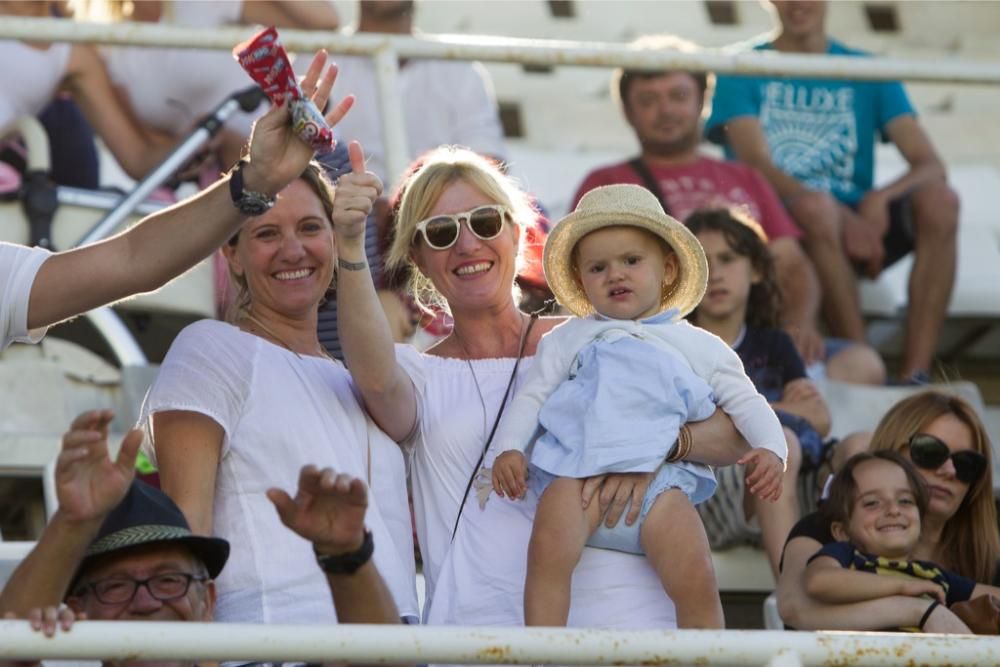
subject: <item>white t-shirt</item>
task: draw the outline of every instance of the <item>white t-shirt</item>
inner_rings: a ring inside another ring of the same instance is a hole
[[[475,360],[470,362],[422,354],[407,345],[397,345],[397,358],[413,380],[420,402],[420,430],[411,450],[411,476],[416,523],[427,585],[427,604],[423,613],[428,623],[509,626],[523,626],[523,591],[529,539],[537,497],[514,503],[491,494],[481,508],[478,486],[473,485],[453,543],[450,538],[461,500],[499,406],[515,362],[512,358]],[[574,573],[569,625],[579,627],[630,628],[673,628],[676,624],[674,608],[654,571],[644,557],[587,547]],[[513,393],[532,364],[532,357],[522,359]],[[493,451],[485,460],[488,465],[496,455]]]
[[[231,541],[230,558],[217,581],[219,590],[216,620],[229,622],[315,624],[336,623],[336,616],[326,579],[317,564],[310,543],[283,526],[265,491],[276,486],[294,495],[301,466],[311,463],[367,479],[371,455],[371,492],[366,522],[375,540],[374,561],[392,593],[401,615],[417,616],[412,535],[406,498],[404,461],[399,447],[368,421],[357,400],[351,377],[342,364],[328,359],[298,355],[223,322],[205,320],[186,327],[175,340],[144,403],[139,422],[148,429],[154,412],[184,409],[209,416],[225,430],[216,484],[213,534]],[[148,437],[143,451],[154,454]]]
[[[144,123],[175,135],[182,135],[191,131],[194,124],[220,104],[230,93],[253,86],[253,81],[228,51],[172,48],[145,48],[125,46],[110,46],[100,49],[113,84],[125,92],[137,118]],[[211,27],[238,23],[242,10],[242,2],[175,1],[168,5],[170,15],[163,18],[160,22],[195,27]],[[253,120],[267,109],[263,103],[253,115],[237,111],[226,123],[226,127],[245,136],[249,135]],[[248,38],[253,30],[248,27]]]
[[[387,104],[401,105],[407,139],[408,156],[410,160],[429,150],[444,144],[462,145],[481,153],[501,158],[507,156],[494,94],[487,73],[479,63],[417,59],[409,61],[399,69],[399,98],[381,102],[376,84],[373,62],[367,57],[336,55],[334,59],[339,68],[332,98],[338,100],[350,93],[356,96],[355,108],[338,123],[335,132],[339,141],[360,140],[368,158],[367,167],[388,184],[393,183],[400,174],[386,174],[385,153],[379,110]]]
[[[45,334],[45,328],[28,331],[27,320],[30,295],[34,280],[43,262],[50,257],[52,253],[42,248],[33,248],[4,242],[0,242],[0,350],[5,349],[11,342],[38,342]]]
[[[55,43],[44,49],[37,49],[18,41],[1,40],[0,48],[0,92],[0,129],[21,116],[37,116],[52,99],[65,74],[72,46],[67,43]]]

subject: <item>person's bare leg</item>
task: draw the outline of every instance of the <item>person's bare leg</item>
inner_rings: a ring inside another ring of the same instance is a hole
[[[829,195],[817,192],[803,195],[793,203],[792,212],[796,221],[805,233],[803,246],[813,263],[822,289],[822,310],[832,334],[837,337],[860,341],[865,340],[865,328],[861,313],[855,276],[844,249],[842,238],[842,229],[840,205]]]
[[[678,628],[713,629],[724,629],[725,622],[707,536],[701,519],[685,493],[677,489],[670,489],[657,498],[645,519],[640,532],[641,545],[676,608]]]
[[[957,235],[959,204],[958,196],[944,181],[926,185],[912,194],[915,241],[915,260],[910,274],[904,355],[899,377],[906,379],[920,371],[930,371],[941,327],[945,318],[954,283],[957,259]]]
[[[826,375],[829,379],[856,384],[875,385],[884,385],[886,378],[886,370],[883,360],[876,350],[867,344],[858,343],[844,348],[826,360]]]
[[[567,625],[570,606],[572,574],[580,558],[586,541],[596,528],[600,519],[599,503],[594,502],[584,511],[581,500],[583,480],[560,478],[555,480],[546,488],[537,506],[529,548],[524,597],[525,624],[529,626],[563,626]]]
[[[762,545],[766,553],[776,581],[779,573],[778,566],[785,543],[791,530],[800,517],[797,489],[798,476],[801,465],[801,447],[797,436],[789,428],[784,428],[788,451],[785,470],[782,481],[781,497],[776,501],[762,500],[747,493],[744,499],[745,504],[749,503],[750,512],[746,512],[748,519],[756,514],[761,530]]]

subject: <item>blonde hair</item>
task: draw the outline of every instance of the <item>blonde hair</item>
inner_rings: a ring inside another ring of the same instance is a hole
[[[972,434],[973,449],[987,458],[986,472],[969,489],[956,512],[946,523],[936,550],[942,565],[978,582],[992,582],[1000,559],[1000,534],[998,534],[996,510],[993,497],[992,468],[992,447],[988,434],[974,409],[963,399],[955,395],[931,390],[909,397],[899,402],[889,410],[879,423],[872,437],[870,449],[899,451],[906,448],[911,437],[927,428],[932,422],[943,416],[951,415],[967,426]]]
[[[303,181],[316,196],[323,207],[327,222],[332,226],[332,217],[335,189],[326,176],[324,168],[317,161],[311,161],[297,180]],[[229,281],[238,288],[236,296],[226,310],[226,321],[232,323],[240,319],[250,311],[252,304],[252,299],[245,275],[237,274],[229,263],[228,268]],[[228,241],[229,247],[235,247],[238,243],[241,233],[237,231]],[[328,292],[336,289],[336,267],[334,270]]]
[[[460,180],[480,191],[489,199],[508,208],[511,221],[524,229],[538,216],[528,197],[501,169],[495,162],[470,150],[454,146],[442,146],[420,157],[400,186],[402,194],[386,259],[386,270],[393,271],[408,268],[410,274],[408,288],[421,307],[436,306],[448,311],[448,305],[428,277],[423,274],[412,260],[411,253],[416,242],[416,225],[428,216],[448,186]],[[518,250],[515,266],[520,268],[521,254]]]

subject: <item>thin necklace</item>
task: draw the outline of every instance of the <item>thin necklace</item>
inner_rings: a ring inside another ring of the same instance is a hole
[[[301,354],[294,350],[286,341],[253,315],[248,312],[244,317],[258,327],[281,345],[300,359],[303,358]],[[333,359],[321,344],[319,355],[306,355],[309,356],[321,356],[331,360]]]
[[[485,400],[474,366],[471,362],[471,355],[462,338],[455,329],[452,330],[465,355],[465,361],[473,378],[481,406],[482,410],[482,426],[484,437],[486,437],[488,426],[488,413]],[[523,341],[525,330],[525,316],[521,312],[521,329],[519,339],[521,342],[519,346],[523,345]]]

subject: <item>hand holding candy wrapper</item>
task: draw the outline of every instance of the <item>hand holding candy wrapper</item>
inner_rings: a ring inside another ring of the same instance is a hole
[[[270,26],[249,40],[236,46],[232,52],[240,64],[260,86],[271,102],[278,107],[288,101],[291,112],[294,133],[320,154],[331,151],[335,144],[332,130],[314,102],[306,97],[297,82],[286,52],[279,41],[276,29]]]

